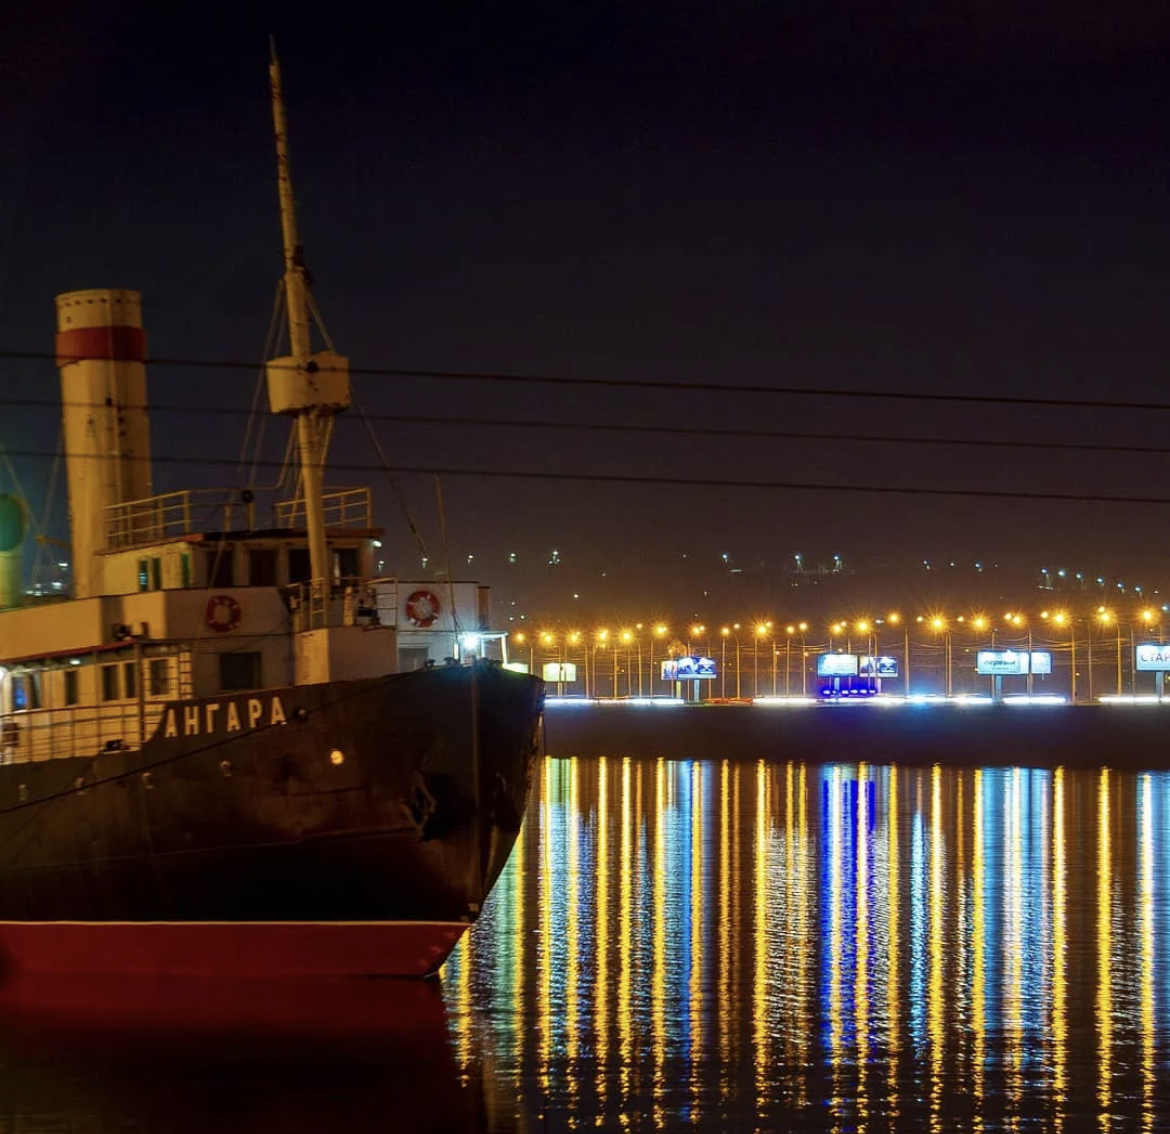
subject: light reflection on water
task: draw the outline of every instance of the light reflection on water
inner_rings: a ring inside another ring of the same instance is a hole
[[[501,1130],[620,1129],[1011,1130],[1170,1129],[1170,1105],[1163,1088],[1168,1023],[1159,1018],[1170,978],[1170,773],[886,766],[608,760],[546,760],[518,846],[477,924],[443,971],[455,1060],[470,1075],[483,1075],[489,1125]]]

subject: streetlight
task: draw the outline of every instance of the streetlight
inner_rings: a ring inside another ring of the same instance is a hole
[[[761,622],[755,626],[755,639],[753,643],[753,697],[759,697],[758,686],[758,646],[760,639],[764,637],[768,632],[768,628],[765,623]]]
[[[889,612],[886,621],[895,627],[902,624],[904,633],[904,654],[903,661],[904,667],[903,682],[904,696],[910,696],[910,653],[909,624],[903,620],[899,612]]]
[[[649,675],[649,686],[651,698],[653,697],[654,693],[653,685],[654,681],[654,638],[663,639],[669,631],[669,627],[664,624],[660,623],[654,627],[654,631],[650,638]]]
[[[1122,674],[1122,638],[1120,622],[1111,611],[1107,610],[1103,607],[1098,607],[1098,616],[1103,628],[1116,623],[1116,640],[1117,694],[1121,696],[1123,683]]]
[[[606,628],[601,628],[596,632],[593,650],[593,672],[594,694],[595,697],[599,696],[599,681],[596,656],[598,648],[605,649],[609,638],[609,632]],[[613,689],[611,689],[611,697],[616,698],[616,681]]]
[[[1069,631],[1071,679],[1070,686],[1070,703],[1076,704],[1076,680],[1075,623],[1071,616],[1063,611],[1058,611],[1053,616],[1053,621],[1058,626],[1068,625]]]
[[[515,643],[518,647],[522,647],[527,643],[529,646],[529,654],[528,671],[531,675],[533,668],[533,644],[523,631],[515,631],[512,636]]]
[[[555,637],[550,631],[542,631],[540,634],[540,639],[542,646],[546,650],[555,643]],[[563,667],[558,664],[557,696],[563,695]]]
[[[580,643],[581,635],[579,631],[570,631],[566,636],[562,653],[562,665],[565,662],[567,654],[567,648],[569,645],[576,646]]]
[[[792,637],[796,630],[795,625],[788,625],[786,628],[786,664],[785,697],[791,697],[791,655]]]
[[[690,634],[692,639],[697,643],[706,631],[705,625],[697,623],[690,626]],[[699,681],[697,679],[693,682],[695,701],[702,700],[702,689]],[[688,653],[695,653],[690,640],[688,643]]]
[[[806,636],[809,626],[807,622],[801,621],[797,627],[801,636],[802,696],[807,696],[807,655]]]
[[[632,696],[632,690],[630,684],[630,644],[636,645],[638,661],[638,677],[639,697],[643,696],[642,669],[642,662],[639,638],[629,630],[623,630],[621,637],[627,648],[627,693]]]
[[[1130,626],[1130,642],[1131,650],[1130,655],[1131,667],[1131,694],[1136,693],[1136,648],[1134,637],[1133,622]],[[1147,634],[1157,619],[1157,614],[1154,610],[1147,608],[1141,611],[1139,616]],[[1160,680],[1155,676],[1155,681]]]
[[[930,626],[937,633],[944,633],[944,659],[945,693],[948,698],[952,693],[951,635],[947,620],[940,616],[932,616]]]

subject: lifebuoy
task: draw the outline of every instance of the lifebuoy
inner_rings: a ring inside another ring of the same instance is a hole
[[[408,619],[413,625],[419,628],[429,628],[437,619],[441,611],[440,599],[432,592],[427,590],[416,590],[406,599],[405,612]]]
[[[205,619],[208,626],[218,632],[228,632],[234,630],[240,622],[242,617],[242,610],[240,605],[234,597],[227,595],[218,595],[209,598],[206,608]]]

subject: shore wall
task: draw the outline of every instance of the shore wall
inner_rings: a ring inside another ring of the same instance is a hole
[[[733,705],[642,705],[621,704],[554,704],[545,711],[546,750],[552,756],[717,759],[824,762],[1093,767],[1107,765],[1135,770],[1170,768],[1170,701],[1165,705],[953,705],[945,704],[882,706],[871,704],[791,706]]]

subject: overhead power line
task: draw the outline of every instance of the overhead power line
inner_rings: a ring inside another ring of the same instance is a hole
[[[382,422],[395,424],[584,432],[603,432],[668,436],[877,444],[1008,449],[1149,455],[1169,455],[1170,446],[1152,445],[941,437],[936,435],[911,435],[654,425],[601,422],[370,413],[358,412],[364,424]],[[248,417],[253,411],[239,407],[201,407],[193,405],[159,403],[148,406],[148,412],[211,416]],[[50,399],[0,397],[0,405],[48,408],[93,408],[103,403],[70,402],[64,403]]]
[[[976,498],[1127,505],[1170,505],[1170,496],[1116,496],[1104,494],[949,488],[933,486],[902,486],[855,482],[850,484],[791,481],[582,472],[397,465],[394,469],[395,474],[607,484],[735,489],[846,493],[852,495],[863,493],[891,495]],[[152,457],[153,462],[194,466],[236,466],[236,458],[190,457],[163,455]],[[328,463],[324,466],[332,471],[374,473],[384,471],[381,466],[367,463]],[[55,453],[37,449],[19,450],[8,449],[9,455],[30,458],[56,457]],[[265,460],[256,462],[258,466],[281,467],[283,462]],[[106,459],[82,454],[81,459]]]
[[[1170,402],[1160,402],[921,392],[818,387],[624,378],[572,377],[564,375],[417,369],[394,367],[349,367],[351,376],[427,379],[472,382],[551,385],[581,388],[639,389],[712,393],[810,397],[814,398],[888,400],[939,403],[1004,405],[1113,410],[1170,411]],[[160,357],[146,360],[146,365],[231,370],[256,370],[256,361],[189,359]],[[0,351],[0,360],[56,361],[52,351]]]

